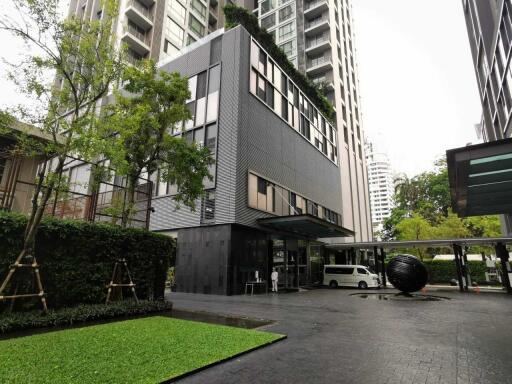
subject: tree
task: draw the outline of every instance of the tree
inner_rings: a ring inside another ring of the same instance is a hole
[[[45,160],[37,172],[31,209],[24,234],[22,249],[17,260],[33,255],[36,234],[50,197],[61,189],[62,173],[66,160],[72,154],[86,159],[96,154],[98,138],[94,123],[96,104],[118,80],[122,69],[122,54],[115,43],[114,22],[118,15],[118,3],[114,0],[102,0],[103,13],[101,21],[74,16],[62,22],[58,9],[59,0],[11,0],[12,5],[19,12],[16,20],[4,14],[0,19],[0,28],[9,32],[27,47],[27,52],[36,52],[26,57],[21,63],[13,64],[9,77],[18,87],[20,91],[32,97],[35,107],[20,106],[13,111],[16,117],[36,126],[49,138],[43,144],[39,143],[38,151],[47,160],[53,158],[51,167]],[[22,152],[33,151],[31,143],[20,136],[17,148],[13,149]]]
[[[427,240],[432,238],[434,234],[434,230],[428,221],[424,219],[421,215],[415,213],[410,217],[406,218],[400,221],[396,226],[397,236],[398,240]],[[418,247],[417,252],[411,251],[409,252],[413,253],[417,253],[421,260],[423,260],[423,254],[422,250]]]
[[[461,238],[465,238],[470,236],[470,232],[462,219],[461,219],[455,214],[450,210],[447,216],[442,219],[440,223],[435,229],[435,237],[441,239]]]
[[[203,180],[211,177],[208,170],[213,161],[208,148],[198,146],[194,143],[189,144],[181,137],[172,136],[169,132],[174,127],[180,126],[191,117],[185,103],[190,96],[187,79],[182,77],[177,73],[158,72],[153,61],[144,61],[140,67],[128,67],[123,74],[124,91],[116,91],[116,102],[106,107],[100,124],[102,128],[102,136],[106,138],[104,152],[117,174],[126,177],[127,198],[122,207],[121,224],[126,228],[135,210],[135,194],[138,181],[141,175],[146,172],[149,176],[160,169],[160,180],[176,185],[178,191],[173,199],[195,209],[195,202],[203,193]]]
[[[473,217],[469,217],[464,219],[465,224],[469,231],[472,237],[498,237],[502,235],[501,230],[501,225],[500,220],[498,216],[475,216]]]

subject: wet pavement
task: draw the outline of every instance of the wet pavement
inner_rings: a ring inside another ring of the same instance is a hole
[[[207,312],[236,317],[238,316],[275,321],[259,328],[289,335],[285,340],[185,378],[179,383],[295,383],[342,383],[381,384],[404,383],[420,384],[443,383],[512,383],[512,297],[501,293],[462,293],[438,290],[427,293],[451,299],[438,301],[424,300],[370,300],[359,297],[353,293],[378,293],[374,291],[317,289],[298,293],[248,296],[222,296],[176,293],[167,294],[167,298],[173,301],[176,309]],[[394,290],[379,290],[379,294],[396,294]]]

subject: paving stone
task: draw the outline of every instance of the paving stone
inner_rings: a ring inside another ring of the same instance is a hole
[[[512,384],[512,335],[510,331],[510,320],[512,316],[512,297],[501,294],[484,294],[478,295],[443,292],[429,293],[450,297],[450,301],[434,302],[417,302],[366,300],[350,295],[360,291],[345,289],[332,290],[321,289],[303,292],[273,295],[243,296],[223,296],[171,293],[166,297],[174,303],[175,308],[267,319],[276,321],[262,330],[286,334],[288,339],[182,379],[182,383],[235,384],[251,383],[279,384],[294,383],[417,384]]]

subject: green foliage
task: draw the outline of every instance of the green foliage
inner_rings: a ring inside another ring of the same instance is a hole
[[[39,264],[44,287],[47,294],[49,307],[55,309],[72,306],[82,303],[95,304],[104,302],[106,297],[106,285],[111,279],[115,260],[119,258],[126,259],[140,299],[154,299],[163,297],[167,271],[174,244],[173,240],[169,237],[138,229],[125,229],[115,226],[77,221],[66,221],[53,218],[45,218],[42,222],[36,238],[36,256]],[[15,259],[23,244],[23,233],[27,220],[24,216],[0,211],[0,278],[3,279],[7,272],[7,268]],[[31,301],[25,303],[38,304]]]
[[[412,178],[404,177],[398,181],[394,198],[396,206],[392,209],[391,214],[384,222],[384,228],[381,234],[384,240],[398,239],[403,240],[416,240],[419,220],[421,224],[421,239],[438,239],[476,237],[491,237],[500,236],[500,224],[498,216],[481,216],[461,219],[451,211],[451,204],[446,160],[442,159],[435,162],[435,171],[422,173]],[[488,248],[482,247],[474,247],[473,252],[479,252]]]
[[[142,173],[154,174],[160,168],[160,181],[167,181],[177,186],[178,193],[172,198],[194,209],[196,199],[203,194],[203,181],[207,178],[212,178],[207,169],[214,161],[208,148],[199,146],[194,143],[188,143],[181,137],[172,136],[169,132],[170,128],[180,125],[191,117],[185,103],[190,94],[187,79],[176,73],[158,72],[153,61],[143,61],[140,67],[128,67],[123,74],[124,89],[115,93],[116,102],[106,107],[100,123],[102,136],[106,138],[103,152],[111,161],[111,166],[115,168],[118,175],[127,176],[128,201],[122,214],[124,226],[128,219],[134,203],[134,193],[137,181]]]
[[[423,261],[427,268],[429,275],[429,283],[449,283],[453,279],[457,279],[457,274],[455,262],[448,260],[436,260],[432,261]],[[468,268],[472,281],[479,283],[485,282],[485,273],[487,269],[485,261],[468,261]]]
[[[335,117],[335,113],[332,105],[317,87],[304,75],[297,71],[284,52],[275,44],[274,39],[266,30],[260,27],[257,17],[255,16],[245,8],[229,3],[223,7],[226,20],[225,27],[229,29],[241,24],[262,46],[285,72],[289,75],[296,84],[332,123]]]
[[[160,316],[149,317],[93,326],[46,333],[20,338],[16,338],[0,341],[0,360],[2,364],[0,371],[0,383],[60,384],[79,383],[97,384],[112,383],[159,383],[263,345],[282,339],[284,336],[272,333],[176,319]],[[39,365],[33,362],[44,362]]]
[[[23,330],[47,327],[56,327],[69,326],[93,321],[132,316],[143,315],[172,309],[172,303],[164,301],[140,301],[137,303],[133,300],[127,300],[104,304],[84,304],[73,307],[51,310],[45,313],[39,311],[31,312],[22,312],[0,315],[0,333],[6,333]]]

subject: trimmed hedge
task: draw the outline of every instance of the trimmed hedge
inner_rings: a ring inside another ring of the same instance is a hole
[[[233,4],[228,4],[223,7],[226,20],[225,25],[227,29],[232,28],[238,25],[242,25],[263,47],[278,64],[292,79],[307,96],[331,122],[334,122],[334,109],[332,105],[328,100],[310,80],[296,69],[285,54],[275,43],[272,35],[260,27],[257,17],[252,14],[245,8],[237,6]]]
[[[430,283],[449,283],[451,279],[457,279],[457,274],[455,262],[447,260],[431,260],[423,262],[426,266],[428,270]],[[485,273],[487,270],[486,263],[482,261],[468,261],[468,268],[472,281],[480,283],[485,281]]]
[[[5,333],[30,329],[47,327],[70,326],[74,324],[107,319],[148,314],[172,309],[172,303],[163,301],[141,301],[137,304],[134,300],[126,300],[108,304],[82,305],[70,308],[65,308],[54,311],[52,310],[45,314],[40,311],[15,313],[7,315],[0,316],[0,333]]]
[[[138,229],[123,229],[116,226],[79,221],[63,220],[45,217],[37,234],[35,255],[39,264],[42,279],[49,307],[55,309],[74,306],[78,304],[96,304],[104,302],[106,297],[106,286],[111,278],[115,261],[119,258],[125,258],[134,281],[139,299],[163,299],[166,276],[174,244],[173,240],[169,237]],[[6,275],[9,265],[13,263],[21,248],[23,232],[27,221],[27,217],[17,214],[0,212],[0,282]],[[32,308],[40,302],[34,300],[18,300],[17,303],[32,303]],[[25,309],[31,307],[23,304]]]

